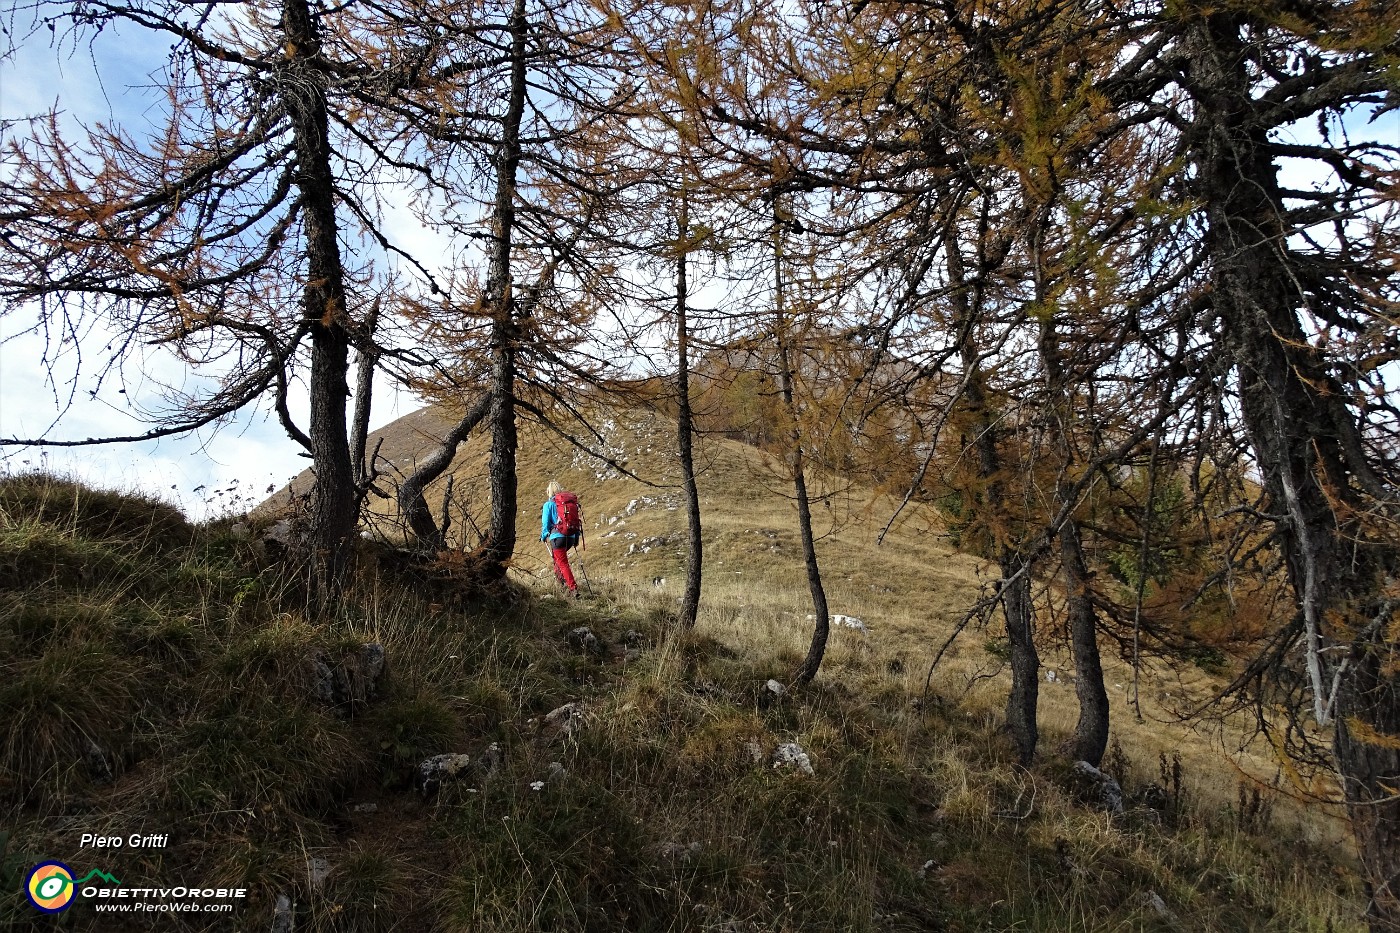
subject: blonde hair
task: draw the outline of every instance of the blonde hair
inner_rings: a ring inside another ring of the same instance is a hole
[[[546,497],[552,499],[560,490],[560,484],[555,480],[550,480],[546,488]]]

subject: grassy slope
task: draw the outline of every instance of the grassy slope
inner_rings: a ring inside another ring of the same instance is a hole
[[[712,442],[702,483],[708,558],[705,603],[696,633],[679,637],[665,625],[681,580],[675,492],[612,476],[562,444],[528,432],[521,460],[522,538],[513,600],[445,610],[431,592],[364,578],[334,628],[310,625],[294,609],[269,557],[222,525],[194,529],[149,503],[91,495],[62,484],[5,482],[0,500],[0,822],[15,835],[0,867],[12,874],[41,856],[140,880],[250,885],[254,897],[231,923],[167,915],[160,929],[267,929],[277,893],[298,901],[299,930],[1206,930],[1356,929],[1360,905],[1350,871],[1315,850],[1336,828],[1235,803],[1236,772],[1199,735],[1156,721],[1177,697],[1209,686],[1203,673],[1155,672],[1144,689],[1146,724],[1117,716],[1130,793],[1157,776],[1159,751],[1179,754],[1185,778],[1172,784],[1164,819],[1141,811],[1117,822],[1075,803],[1052,747],[1073,721],[1073,686],[1044,685],[1045,763],[1019,772],[996,729],[1004,674],[982,646],[995,632],[970,632],[923,696],[928,658],[977,593],[977,564],[938,543],[935,516],[914,509],[879,550],[871,542],[891,503],[861,504],[842,494],[818,514],[833,609],[866,620],[870,636],[838,628],[816,685],[767,709],[757,702],[765,678],[787,679],[807,644],[805,580],[781,478],[752,449]],[[579,605],[556,599],[536,545],[537,493],[551,475],[581,493],[591,530],[584,560],[595,596]],[[309,697],[310,655],[338,656],[369,637],[386,644],[393,676],[385,696],[349,720]],[[406,787],[413,763],[439,751],[481,752],[493,741],[503,747],[503,765],[425,801]],[[665,426],[631,415],[605,434],[638,475],[664,484],[671,476]],[[645,648],[639,660],[595,658],[568,648],[564,633],[582,623],[614,643],[636,630]],[[78,833],[170,832],[169,850],[102,854],[77,849]],[[815,778],[753,764],[745,749],[796,740],[812,755]],[[583,729],[571,738],[551,741],[541,716],[573,699],[587,704]],[[13,895],[4,895],[0,922],[50,927]],[[62,918],[71,929],[119,929],[75,908]],[[86,736],[102,748],[114,779],[83,758]],[[459,476],[467,496],[483,451],[470,448]],[[325,859],[331,871],[319,888],[310,880],[313,859]],[[1163,919],[1145,902],[1156,891],[1175,916]],[[676,540],[630,556],[627,548],[660,536]],[[133,521],[97,522],[91,516],[126,511]],[[1267,776],[1267,761],[1243,761]]]

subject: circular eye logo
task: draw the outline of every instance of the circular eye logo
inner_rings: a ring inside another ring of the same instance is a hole
[[[30,872],[26,882],[26,892],[30,901],[38,910],[48,913],[57,913],[69,908],[74,897],[75,887],[72,871],[66,864],[50,861],[41,863]]]

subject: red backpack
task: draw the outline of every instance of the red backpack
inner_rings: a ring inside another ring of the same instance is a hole
[[[583,530],[583,526],[578,498],[574,493],[566,491],[560,491],[552,498],[556,508],[557,520],[552,531],[562,535],[573,537],[581,537]]]

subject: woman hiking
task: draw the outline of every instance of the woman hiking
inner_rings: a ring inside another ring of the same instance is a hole
[[[583,529],[580,506],[576,494],[562,490],[557,481],[552,480],[548,483],[541,518],[541,542],[546,542],[551,554],[556,578],[564,585],[570,598],[578,598],[577,585],[566,552],[577,544],[581,550],[586,548],[583,538]]]

